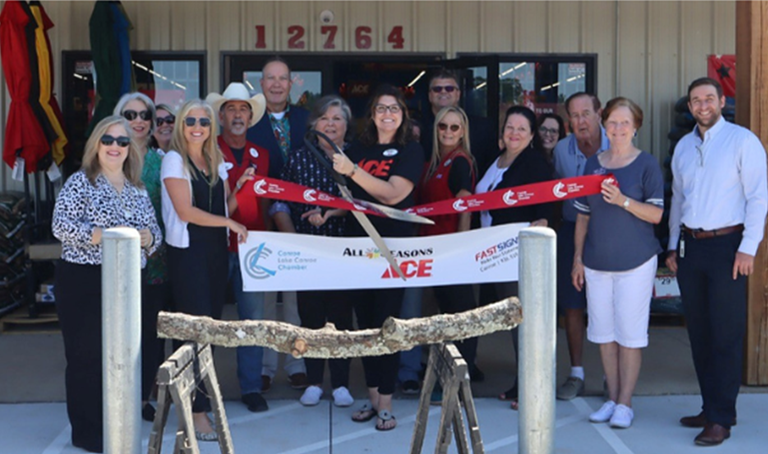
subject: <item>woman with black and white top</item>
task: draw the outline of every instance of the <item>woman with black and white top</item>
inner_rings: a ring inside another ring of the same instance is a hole
[[[62,242],[62,255],[55,272],[56,303],[61,326],[67,363],[65,375],[66,385],[67,409],[72,431],[72,444],[90,452],[103,452],[102,418],[101,292],[102,234],[104,229],[121,226],[131,227],[139,230],[142,250],[141,264],[144,268],[148,258],[156,249],[162,238],[149,197],[141,181],[142,159],[126,120],[118,116],[110,116],[98,123],[86,144],[82,168],[67,180],[55,204],[52,226],[54,236]]]
[[[236,209],[236,197],[230,197],[228,185],[224,184],[227,174],[223,156],[218,148],[212,131],[216,129],[215,116],[211,106],[199,99],[186,102],[180,109],[169,151],[163,159],[161,169],[162,191],[162,216],[165,224],[169,274],[173,299],[178,310],[188,314],[220,318],[226,295],[228,267],[228,228],[237,233],[239,242],[245,241],[248,229],[228,217],[228,211]],[[193,419],[197,438],[202,441],[216,441],[217,436],[206,413],[211,408],[202,384],[193,404]],[[245,180],[252,178],[253,172],[246,172],[238,183],[238,189]]]

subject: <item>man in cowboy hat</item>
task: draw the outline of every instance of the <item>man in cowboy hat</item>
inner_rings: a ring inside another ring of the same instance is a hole
[[[269,152],[245,139],[247,130],[261,119],[265,111],[266,103],[264,96],[260,94],[251,97],[247,87],[241,83],[234,82],[229,84],[223,94],[212,93],[207,96],[206,100],[218,114],[221,132],[218,138],[218,144],[224,156],[229,175],[228,180],[232,194],[243,188],[239,181],[244,174],[267,176],[269,169]],[[262,395],[262,385],[261,376],[263,347],[237,347],[238,376],[243,403],[253,412],[267,411],[268,405]],[[238,253],[238,243],[230,231],[229,252],[229,283],[237,306],[240,319],[262,319],[264,310],[264,292],[243,292]],[[266,199],[261,199],[259,205],[238,204],[237,210],[231,213],[231,217],[251,230],[267,230],[267,212]]]

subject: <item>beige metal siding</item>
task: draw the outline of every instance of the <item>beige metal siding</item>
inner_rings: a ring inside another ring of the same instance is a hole
[[[395,1],[364,2],[324,1],[195,2],[123,1],[135,28],[131,36],[132,50],[207,50],[208,90],[220,90],[221,51],[256,51],[256,25],[264,25],[267,51],[288,52],[289,26],[297,25],[304,28],[304,51],[322,52],[327,36],[321,33],[320,11],[331,10],[335,17],[332,25],[338,26],[334,52],[441,52],[450,58],[461,52],[519,53],[596,53],[598,57],[598,94],[603,101],[619,95],[630,97],[645,110],[646,121],[639,138],[639,145],[662,159],[666,155],[669,144],[666,135],[672,123],[672,106],[691,80],[706,73],[706,56],[713,53],[730,54],[735,52],[735,2],[700,2],[680,1],[660,2],[542,1],[504,2],[442,1],[399,2]],[[94,2],[72,1],[47,1],[44,5],[56,26],[50,31],[56,76],[55,91],[61,92],[61,51],[89,49],[88,22]],[[355,48],[355,29],[360,26],[370,26],[371,48],[366,50]],[[387,38],[393,26],[403,26],[404,49],[395,50]],[[10,100],[6,89],[0,92],[0,121],[5,125]],[[6,168],[0,181],[2,189],[20,188],[19,184],[10,180],[10,173]]]

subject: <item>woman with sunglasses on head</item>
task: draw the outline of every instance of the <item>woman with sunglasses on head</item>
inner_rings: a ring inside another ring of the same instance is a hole
[[[212,107],[200,99],[187,101],[179,110],[179,120],[175,125],[170,150],[164,157],[161,170],[163,219],[165,223],[169,273],[173,298],[177,311],[220,319],[226,294],[228,267],[228,229],[234,231],[241,243],[245,241],[248,229],[228,217],[228,212],[236,210],[236,197],[230,197],[226,166],[213,132],[217,127]],[[214,442],[218,439],[207,413],[211,409],[204,385],[200,385],[193,404],[193,419],[197,440]]]
[[[163,359],[162,343],[157,336],[157,318],[160,310],[170,308],[170,290],[168,282],[165,246],[161,243],[154,254],[148,258],[146,270],[142,278],[142,418],[147,421],[154,421],[155,409],[149,402],[157,371]],[[133,138],[143,159],[141,178],[152,203],[155,215],[161,230],[164,230],[161,215],[161,194],[160,171],[163,153],[150,145],[155,125],[156,110],[153,101],[143,93],[135,92],[122,95],[114,109],[114,114],[124,117],[130,126]]]
[[[68,179],[58,196],[54,209],[52,225],[53,235],[62,242],[62,255],[55,272],[56,302],[63,337],[67,364],[65,375],[67,410],[72,429],[72,444],[89,452],[103,452],[102,416],[101,291],[102,234],[105,229],[124,226],[138,229],[140,236],[142,268],[146,265],[147,259],[162,241],[162,234],[155,217],[150,200],[141,181],[142,158],[136,142],[131,139],[131,129],[124,117],[110,116],[98,122],[85,146],[82,168]]]
[[[154,132],[150,141],[151,146],[163,151],[169,150],[172,137],[175,120],[175,110],[167,104],[156,104],[156,127]]]
[[[566,137],[565,126],[562,118],[558,115],[554,113],[540,114],[537,120],[536,130],[536,134],[534,138],[534,147],[543,152],[549,163],[553,166],[553,151],[558,141]]]
[[[420,144],[412,140],[411,124],[404,98],[398,89],[390,85],[382,85],[376,91],[368,107],[366,126],[359,140],[349,148],[348,157],[337,154],[333,156],[334,170],[346,176],[354,197],[391,206],[398,209],[405,209],[414,205],[414,191],[422,171],[424,159]],[[399,353],[375,357],[363,357],[363,363],[370,402],[353,414],[352,419],[357,422],[365,422],[377,417],[376,429],[383,431],[394,429],[397,424],[392,412],[392,398],[398,373]],[[350,296],[354,302],[359,328],[380,328],[387,317],[399,315],[403,296],[403,288],[351,291]],[[414,224],[371,215],[370,220],[382,237],[403,237],[416,235],[416,228]],[[367,236],[357,220],[350,217],[347,221],[348,236]]]
[[[438,112],[435,119],[432,156],[420,190],[420,204],[427,204],[443,200],[472,195],[476,180],[476,162],[470,150],[470,141],[469,120],[464,110],[458,107],[445,107]],[[476,308],[477,304],[472,284],[434,287],[434,292],[440,311],[449,314],[461,312]],[[468,211],[458,214],[444,215],[433,217],[434,225],[422,225],[419,232],[420,236],[437,235],[467,231],[470,229],[471,215]],[[477,338],[469,338],[455,344],[468,365],[474,364],[477,346]],[[442,402],[442,393],[438,382],[431,398],[433,403]]]
[[[479,194],[510,187],[535,183],[550,180],[553,172],[543,153],[535,148],[534,140],[536,120],[535,114],[529,108],[522,106],[512,106],[507,110],[502,129],[502,140],[504,147],[497,159],[493,162],[476,186],[476,193]],[[480,216],[481,228],[513,223],[528,223],[532,226],[548,226],[553,213],[552,204],[536,204],[527,206],[506,208],[489,211],[481,211]],[[504,282],[495,284],[497,297],[501,299],[518,295],[518,282]],[[499,395],[499,399],[512,401],[511,408],[517,409],[517,400],[518,388],[516,380],[512,387]],[[512,332],[515,355],[518,359],[518,333],[516,327]]]

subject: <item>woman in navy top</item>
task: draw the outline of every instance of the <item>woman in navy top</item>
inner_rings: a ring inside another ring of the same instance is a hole
[[[587,336],[589,340],[599,344],[610,399],[598,411],[590,415],[591,422],[610,422],[611,427],[628,428],[634,416],[631,400],[641,365],[641,349],[648,345],[648,325],[650,304],[660,245],[654,235],[654,225],[660,222],[663,211],[663,180],[658,163],[652,155],[636,148],[632,141],[642,124],[643,112],[632,100],[619,97],[608,102],[602,114],[603,124],[610,142],[610,148],[589,158],[585,166],[585,175],[613,173],[615,181],[607,180],[602,183],[601,193],[579,199],[574,204],[578,211],[575,233],[575,250],[572,277],[574,286],[580,291],[586,282],[586,290],[589,321]]]

